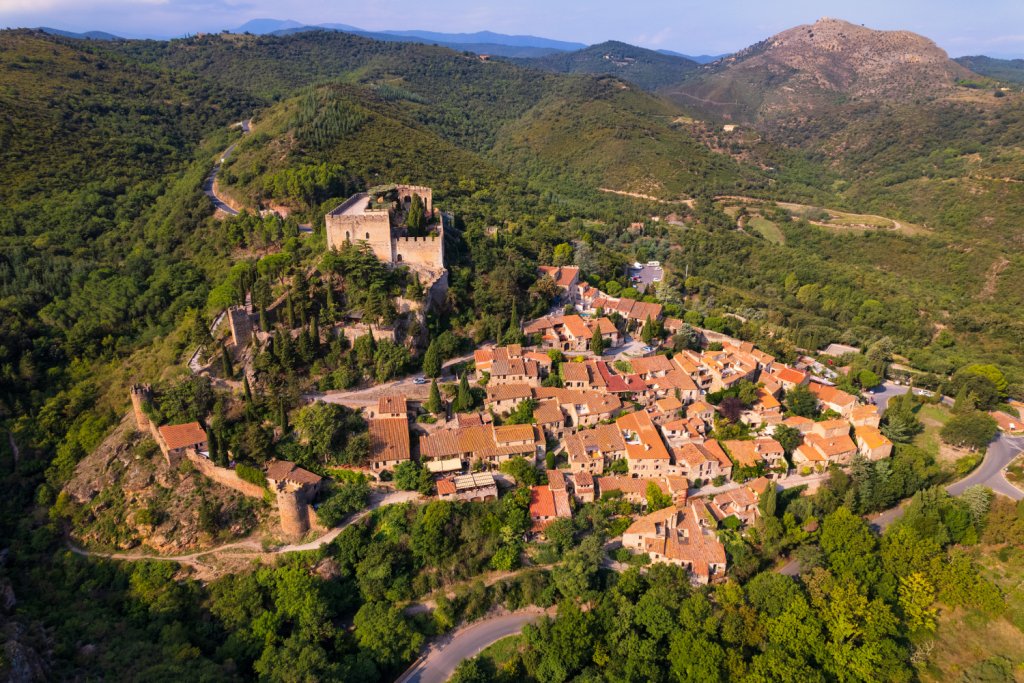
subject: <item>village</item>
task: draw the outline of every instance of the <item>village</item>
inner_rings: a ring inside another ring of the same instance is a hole
[[[462,371],[461,382],[472,381],[486,392],[482,407],[467,409],[455,391],[439,392],[434,377],[428,394],[401,390],[408,382],[384,383],[375,402],[362,406],[370,447],[364,464],[350,468],[388,487],[397,469],[410,462],[430,474],[435,499],[465,502],[489,502],[517,483],[511,463],[534,468],[543,484],[530,487],[530,534],[542,535],[548,524],[595,500],[622,499],[649,513],[635,518],[622,536],[621,545],[656,562],[684,566],[695,583],[707,584],[725,577],[726,552],[716,533],[719,528],[741,528],[755,523],[764,491],[806,482],[813,491],[831,467],[845,467],[858,457],[874,461],[891,455],[893,444],[879,430],[880,414],[865,398],[843,392],[808,363],[782,364],[750,343],[697,327],[697,344],[678,352],[644,331],[655,326],[671,334],[683,327],[682,320],[664,317],[662,304],[608,296],[580,279],[579,267],[539,266],[538,277],[549,277],[559,286],[558,311],[520,324],[524,344],[480,345]],[[138,384],[130,393],[139,430],[151,432],[171,468],[186,459],[209,479],[254,498],[272,494],[284,536],[297,539],[311,530],[326,531],[317,518],[318,496],[326,485],[323,477],[284,460],[272,460],[257,477],[217,456],[201,423],[157,426],[145,414],[153,388]],[[363,240],[385,266],[413,265],[429,293],[411,312],[421,314],[448,288],[443,249],[444,220],[427,236],[409,237],[405,229],[395,230],[395,210],[421,201],[430,213],[430,188],[396,186],[393,199],[358,194],[327,215],[328,242],[334,246]],[[226,312],[236,346],[274,336],[257,330],[252,310],[236,306]],[[787,394],[811,397],[813,417],[796,416],[786,409]],[[671,502],[666,507],[650,505],[652,497]]]

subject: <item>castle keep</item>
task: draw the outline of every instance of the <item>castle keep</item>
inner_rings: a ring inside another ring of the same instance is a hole
[[[430,188],[416,186],[398,185],[388,192],[397,196],[394,200],[384,194],[378,195],[371,191],[356,194],[325,215],[328,248],[339,248],[347,241],[353,243],[364,241],[370,246],[379,260],[391,267],[406,265],[413,267],[417,266],[430,270],[442,270],[444,262],[444,231],[442,225],[428,226],[429,233],[424,237],[411,237],[403,226],[404,217],[408,215],[413,193],[418,195],[423,202],[428,223],[433,216],[432,193]]]

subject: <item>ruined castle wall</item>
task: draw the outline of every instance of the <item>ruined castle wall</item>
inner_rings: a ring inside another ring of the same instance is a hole
[[[264,494],[264,487],[240,479],[234,470],[218,467],[208,459],[198,454],[192,449],[186,450],[186,456],[203,475],[216,482],[240,492],[247,496],[255,498],[262,498]]]
[[[247,312],[245,307],[239,306],[233,306],[228,309],[228,316],[233,342],[236,347],[242,347],[247,345],[253,336],[254,330],[254,321],[253,316]]]
[[[152,387],[149,383],[145,384],[133,385],[130,389],[130,398],[139,431],[153,431],[153,427],[150,420],[143,410],[143,403],[152,399]]]
[[[424,237],[399,237],[392,240],[395,256],[394,261],[396,265],[422,266],[428,268],[438,269],[443,268],[444,259],[443,252],[443,234],[435,234]]]
[[[426,292],[426,303],[428,307],[433,307],[438,308],[442,307],[445,301],[448,288],[448,270],[443,270],[439,278],[429,286]]]
[[[431,188],[416,186],[398,185],[397,188],[399,198],[403,204],[411,201],[412,194],[417,194],[424,203],[425,211],[428,216],[432,213],[432,192]]]

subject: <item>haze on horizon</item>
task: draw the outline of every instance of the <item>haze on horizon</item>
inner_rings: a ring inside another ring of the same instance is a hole
[[[328,0],[311,0],[299,6],[285,6],[269,0],[250,0],[234,4],[221,0],[0,0],[0,26],[17,27],[44,26],[79,32],[98,30],[120,35],[163,37],[236,28],[251,19],[270,18],[310,24],[335,23],[351,25],[370,31],[415,29],[451,33],[489,31],[593,44],[613,39],[653,49],[666,49],[693,55],[731,53],[789,28],[829,16],[880,30],[908,30],[932,39],[953,57],[980,54],[997,56],[1024,55],[1024,3],[1008,0],[983,0],[968,7],[951,0],[864,0],[855,4],[837,1],[789,0],[780,4],[746,0],[734,0],[725,11],[717,4],[663,0],[646,0],[639,5],[603,0],[564,0],[555,4],[541,0],[522,0],[514,5],[485,6],[465,0],[446,0],[427,5],[409,0],[346,5]]]

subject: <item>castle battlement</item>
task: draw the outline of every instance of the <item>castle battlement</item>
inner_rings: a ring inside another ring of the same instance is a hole
[[[444,228],[438,227],[426,237],[412,237],[400,236],[401,228],[392,225],[392,206],[396,202],[405,209],[410,204],[414,193],[422,199],[427,216],[433,216],[432,189],[423,186],[397,185],[390,192],[390,201],[381,196],[375,203],[368,192],[358,193],[325,215],[328,244],[328,248],[339,248],[346,242],[354,243],[365,240],[380,261],[391,267],[405,265],[436,269],[444,269]]]

